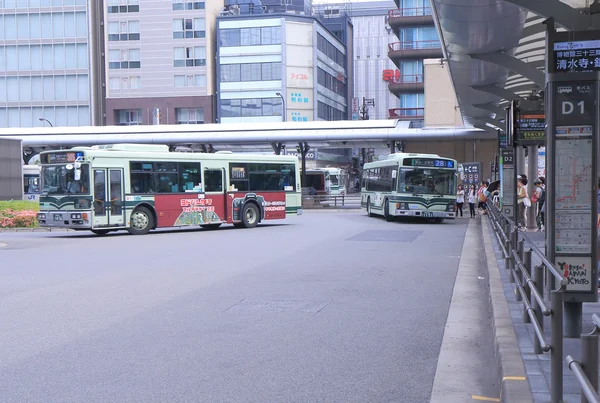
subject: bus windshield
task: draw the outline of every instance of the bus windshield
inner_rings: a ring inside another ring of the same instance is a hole
[[[456,176],[454,171],[448,170],[431,169],[423,168],[402,168],[400,171],[400,178],[398,186],[398,191],[403,193],[422,194],[454,195],[455,191],[455,186]]]
[[[89,194],[89,165],[85,164],[81,164],[81,175],[79,180],[75,180],[75,169],[66,169],[66,165],[59,165],[43,166],[41,171],[42,185],[42,193],[47,194]]]
[[[330,180],[332,185],[339,185],[339,176],[337,175],[332,174],[331,176],[330,174]]]

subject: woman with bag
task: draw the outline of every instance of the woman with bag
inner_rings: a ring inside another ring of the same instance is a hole
[[[476,217],[476,213],[475,204],[477,197],[477,191],[475,185],[471,185],[468,195],[468,199],[470,215],[471,219]]]
[[[528,197],[526,185],[528,181],[518,174],[517,179],[517,191],[518,213],[518,224],[519,230],[524,230],[526,227],[525,216],[526,208],[531,206],[531,202]]]

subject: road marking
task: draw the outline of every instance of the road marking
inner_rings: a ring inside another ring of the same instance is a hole
[[[0,249],[1,247],[5,247],[9,244],[5,243],[1,243],[0,241]]]
[[[472,399],[475,400],[484,401],[499,402],[502,401],[498,398],[493,398],[481,396],[476,395],[472,395]]]
[[[501,402],[502,396],[502,386],[500,392],[500,396],[499,398],[495,398],[476,395],[472,395],[472,400],[485,401],[497,402]],[[527,377],[517,376],[506,376],[502,378],[502,384],[506,381],[525,381]]]

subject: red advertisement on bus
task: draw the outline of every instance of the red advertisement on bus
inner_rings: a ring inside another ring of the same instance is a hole
[[[155,207],[157,215],[157,227],[167,227],[191,225],[200,225],[239,222],[241,218],[241,210],[246,201],[255,200],[258,204],[264,220],[275,219],[284,219],[286,215],[286,197],[284,192],[247,193],[243,192],[233,192],[225,194],[168,194],[155,196]]]

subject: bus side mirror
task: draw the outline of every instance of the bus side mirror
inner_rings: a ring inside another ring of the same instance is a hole
[[[74,171],[74,180],[79,181],[81,178],[81,170],[78,168],[77,167]]]

